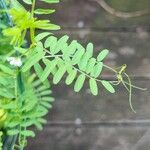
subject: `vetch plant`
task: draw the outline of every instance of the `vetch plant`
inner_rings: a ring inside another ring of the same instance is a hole
[[[130,79],[126,72],[126,64],[116,69],[111,68],[103,62],[109,53],[108,49],[101,50],[97,57],[93,57],[94,47],[92,43],[89,43],[85,46],[81,45],[77,40],[72,40],[70,43],[69,36],[65,35],[58,38],[51,31],[60,29],[59,26],[52,23],[48,20],[39,20],[37,16],[51,14],[56,11],[53,9],[36,8],[36,0],[24,0],[20,3],[16,0],[6,1],[0,0],[2,20],[0,21],[2,31],[0,43],[5,43],[4,46],[0,47],[0,118],[0,141],[1,139],[0,149],[6,150],[11,149],[18,149],[23,150],[27,143],[27,138],[36,136],[30,127],[34,125],[41,131],[46,121],[43,117],[48,113],[48,111],[52,106],[54,99],[51,95],[52,91],[50,89],[50,82],[57,85],[65,74],[66,77],[65,82],[67,85],[74,84],[74,91],[79,92],[82,88],[86,80],[88,80],[91,93],[94,95],[98,95],[98,84],[102,84],[107,91],[111,93],[115,93],[115,87],[120,84],[123,84],[129,94],[129,103],[133,113],[135,111],[132,105],[131,97],[133,88],[144,90],[143,88],[137,87],[132,84]],[[107,69],[113,72],[116,78],[116,81],[109,81],[101,79],[101,74],[104,69]],[[42,2],[50,4],[59,3],[59,0],[38,0]],[[30,9],[27,11],[23,5],[29,5]],[[30,39],[26,38],[27,32],[29,33]],[[52,77],[52,81],[47,80],[50,75]],[[36,34],[37,29],[41,31],[39,34]]]

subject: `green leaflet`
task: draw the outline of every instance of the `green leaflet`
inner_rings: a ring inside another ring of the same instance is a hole
[[[34,69],[36,73],[36,74],[39,78],[40,80],[41,76],[41,75],[43,71],[43,69],[39,63],[35,63],[37,64],[34,64]]]
[[[41,104],[42,105],[45,107],[49,109],[53,107],[52,106],[49,102],[42,101]]]
[[[7,98],[10,98],[11,99],[15,97],[10,91],[1,87],[0,92],[0,96]]]
[[[104,87],[111,93],[115,93],[115,89],[113,87],[110,83],[109,81],[102,80],[101,82]]]
[[[35,37],[35,41],[38,41],[36,42],[40,41],[46,37],[52,34],[53,33],[47,32],[43,32],[41,33],[36,36]]]
[[[58,59],[57,66],[60,68],[65,65],[64,61],[60,58],[56,58]]]
[[[85,71],[88,63],[88,57],[87,59],[86,54],[84,54],[81,59],[79,63],[78,64],[80,70]]]
[[[109,50],[105,49],[101,51],[97,57],[97,61],[103,61],[108,54],[109,52]]]
[[[36,9],[35,11],[34,9],[34,13],[40,15],[47,14],[51,14],[55,12],[54,8],[53,10],[51,9]]]
[[[34,65],[34,69],[36,73],[36,74],[40,80],[41,81],[42,81],[41,78],[42,72],[43,74],[43,69],[39,63],[37,63]],[[50,87],[50,83],[49,83],[48,79],[45,79],[43,82],[43,83],[46,87]]]
[[[90,58],[93,56],[93,44],[91,43],[89,43],[86,48],[86,55],[89,59]]]
[[[18,47],[14,47],[15,50],[22,54],[24,54],[29,50],[24,48]],[[15,51],[14,50],[14,52],[15,52]]]
[[[33,107],[34,109],[37,104],[37,101],[32,99],[31,101],[27,102],[23,108],[22,109],[22,110],[27,111],[29,111],[33,109]]]
[[[91,77],[92,75],[95,79],[96,78],[101,74],[103,66],[103,64],[104,63],[100,62],[96,64],[93,69],[91,73]]]
[[[21,121],[21,126],[24,127],[28,127],[34,124],[35,121],[33,120],[28,119],[30,120],[26,120],[22,122]]]
[[[33,131],[29,130],[23,130],[25,131],[21,131],[21,135],[25,136],[26,137],[35,137],[35,133]]]
[[[37,94],[42,94],[40,93],[46,90],[47,92],[47,88],[49,90],[45,85],[41,85],[38,87],[34,86],[36,89]]]
[[[93,53],[93,44],[91,43],[89,43],[86,48],[86,52],[85,53],[82,57],[79,63],[79,66],[80,70],[85,71],[86,71],[86,68],[88,64],[89,59],[92,57]]]
[[[34,51],[42,53],[44,48],[43,45],[44,44],[40,41],[36,43],[36,48],[35,46]]]
[[[41,20],[35,22],[33,27],[38,29],[47,30],[59,30],[60,28],[60,26],[53,24],[49,23],[49,21]]]
[[[88,74],[93,71],[94,65],[95,67],[96,59],[95,58],[91,58],[88,62],[86,70],[87,75]]]
[[[66,49],[68,45],[66,45],[69,38],[69,36],[65,35],[63,36],[58,40],[57,45],[55,51],[55,53],[57,53],[61,50],[63,53],[64,51],[64,49],[62,49],[66,47]]]
[[[49,97],[42,97],[41,100],[50,102],[54,102],[56,100],[54,98],[47,96]]]
[[[73,40],[69,46],[68,47],[66,53],[65,51],[66,55],[68,54],[69,55],[74,54],[77,49],[77,44],[78,44],[76,40]]]
[[[53,36],[51,36],[47,38],[44,44],[45,49],[46,48],[49,48],[51,45],[53,48],[54,49],[57,43],[57,38]]]
[[[67,71],[69,68],[70,63],[71,65],[71,58],[67,55],[64,54],[63,57],[63,59],[66,65],[67,63],[68,65]]]
[[[46,124],[47,122],[48,121],[42,118],[38,118],[37,120],[41,123]]]
[[[79,76],[76,81],[74,86],[74,90],[75,92],[79,92],[83,86],[84,82],[85,82],[85,78],[86,78],[84,74],[83,74],[79,75]]]
[[[54,3],[59,3],[59,0],[39,0],[47,3],[51,3],[49,4]]]
[[[69,74],[66,79],[66,84],[69,85],[73,82],[77,74],[77,71],[73,69],[69,72]]]
[[[14,71],[15,70],[11,69],[5,65],[1,64],[0,65],[0,70],[1,70],[5,73],[12,75],[14,75]]]
[[[7,122],[7,125],[5,122],[5,126],[10,127],[8,128],[13,128],[20,124],[21,119],[20,121],[20,119],[14,119],[16,118],[12,119],[11,121]]]
[[[51,72],[55,67],[57,64],[58,60],[56,59],[52,61],[51,61],[47,59],[43,59],[44,64],[45,62],[46,67],[41,75],[41,77],[40,78],[42,82],[45,81]]]
[[[82,49],[78,49],[75,53],[72,59],[72,64],[74,65],[78,63],[82,57],[85,51],[84,48],[80,48]]]
[[[42,59],[45,54],[44,52],[39,52],[35,54],[34,55],[29,57],[26,62],[22,68],[22,71],[25,72],[28,70],[38,62]]]
[[[61,49],[61,53],[62,52],[64,56],[68,56],[67,52],[68,46],[68,44],[67,43],[63,43],[60,49]]]
[[[66,71],[66,66],[64,65],[65,66],[60,67],[56,73],[55,74],[53,79],[53,83],[56,84],[59,82],[65,73]]]
[[[41,98],[43,96],[49,95],[53,92],[51,90],[47,89],[48,90],[41,91],[40,94]]]
[[[96,80],[94,78],[90,78],[89,81],[90,89],[92,94],[96,96],[97,94],[98,96],[98,89]]]
[[[23,0],[26,4],[31,5],[32,3],[32,1],[30,0]]]
[[[36,122],[34,124],[38,130],[41,130],[39,131],[43,130],[43,128],[41,124],[42,123]]]
[[[48,109],[43,106],[40,105],[38,108],[38,112],[36,112],[36,116],[38,117],[42,117],[48,114]]]
[[[4,85],[5,87],[8,83],[7,80],[3,77],[0,76],[0,84]]]
[[[16,109],[16,103],[12,101],[11,102],[4,104],[6,103],[0,103],[0,108],[7,109]],[[5,97],[8,98],[10,97]]]
[[[11,129],[13,130],[9,130],[8,129],[7,134],[11,136],[16,135],[21,131],[18,129]]]

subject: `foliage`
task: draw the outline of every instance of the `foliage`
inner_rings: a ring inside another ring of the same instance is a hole
[[[0,137],[2,137],[2,133],[6,135],[18,137],[18,146],[13,142],[12,148],[16,147],[22,150],[27,145],[27,137],[34,137],[35,133],[28,128],[34,125],[40,130],[42,129],[42,125],[47,122],[43,117],[48,113],[48,109],[50,109],[54,100],[51,96],[51,92],[48,77],[51,75],[53,84],[58,84],[65,75],[66,79],[65,82],[67,85],[74,84],[74,91],[79,92],[82,88],[86,80],[88,79],[91,92],[94,95],[98,95],[98,84],[101,84],[109,93],[115,93],[115,89],[114,86],[123,83],[123,84],[129,93],[129,100],[131,109],[134,111],[131,101],[131,97],[132,87],[142,89],[132,85],[129,77],[125,72],[126,66],[124,65],[117,69],[113,69],[103,63],[109,52],[107,49],[101,50],[96,59],[93,55],[94,47],[92,43],[88,43],[84,48],[78,41],[74,40],[70,42],[69,37],[66,35],[58,38],[50,32],[44,31],[36,35],[36,30],[57,30],[61,28],[57,25],[53,24],[48,20],[39,20],[36,15],[45,15],[54,13],[55,9],[43,9],[41,8],[35,9],[35,0],[23,0],[23,2],[31,7],[31,11],[25,9],[17,0],[13,0],[10,4],[10,9],[5,9],[1,11],[3,15],[6,14],[12,17],[11,20],[8,16],[7,21],[11,22],[11,26],[6,25],[3,29],[3,37],[0,41],[5,44],[0,47],[0,99],[0,127],[2,130],[0,133]],[[116,76],[116,81],[109,81],[101,79],[101,75],[104,69],[108,69],[114,72]],[[51,4],[60,2],[58,0],[41,0],[39,1]],[[30,46],[25,46],[25,42],[27,31],[30,35],[30,40],[27,41],[28,45],[31,42]],[[127,81],[124,81],[123,75],[126,77]],[[32,72],[34,67],[34,73]]]

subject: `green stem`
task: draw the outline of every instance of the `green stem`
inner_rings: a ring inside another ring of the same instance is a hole
[[[30,45],[34,44],[35,43],[34,39],[35,33],[35,29],[34,28],[30,28],[30,36],[31,42],[32,44]]]
[[[143,90],[141,91],[146,91],[148,89],[146,88],[142,88],[131,84],[132,87],[136,89]],[[125,84],[130,85],[128,82],[124,81],[124,83],[127,83]]]
[[[116,73],[118,72],[114,69],[104,64],[103,65],[104,67],[114,72],[115,73]]]
[[[31,13],[31,18],[35,17],[34,16],[35,3],[35,0],[33,0],[32,4]]]
[[[30,28],[30,34],[31,42],[33,45],[34,41],[35,29],[34,28]],[[31,10],[31,19],[35,18],[34,17],[34,13],[35,5],[35,0],[33,0]]]

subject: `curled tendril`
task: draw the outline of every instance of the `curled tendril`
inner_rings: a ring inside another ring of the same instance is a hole
[[[131,109],[135,114],[136,112],[133,106],[132,101],[132,90],[133,88],[141,90],[147,90],[147,89],[135,86],[134,84],[133,86],[131,80],[129,76],[125,71],[127,67],[127,65],[125,64],[120,67],[115,69],[117,80],[116,82],[112,82],[113,85],[119,85],[121,82],[127,91],[128,91],[129,95],[129,104]]]

